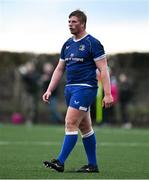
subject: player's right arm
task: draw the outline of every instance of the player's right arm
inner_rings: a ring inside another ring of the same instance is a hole
[[[51,80],[47,89],[45,93],[43,94],[42,98],[44,102],[48,102],[49,99],[52,93],[57,86],[64,72],[65,68],[65,62],[63,61],[59,61],[59,62],[53,73]]]

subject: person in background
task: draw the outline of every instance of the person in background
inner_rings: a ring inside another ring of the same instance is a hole
[[[130,85],[127,75],[125,73],[121,73],[119,76],[119,95],[120,105],[120,109],[121,117],[123,125],[122,127],[127,128],[125,129],[130,129],[132,126],[131,122],[129,121],[128,112],[127,114],[128,108],[129,107],[127,107],[130,101],[131,101],[132,95],[131,85]]]
[[[95,38],[86,32],[86,27],[87,17],[83,11],[77,10],[70,13],[68,23],[70,32],[73,36],[67,40],[64,44],[62,48],[59,62],[52,76],[51,80],[47,89],[42,98],[44,102],[49,102],[51,96],[54,90],[57,86],[60,81],[63,74],[66,69],[66,78],[65,95],[66,101],[68,108],[66,113],[65,122],[65,135],[64,140],[61,151],[56,159],[51,160],[47,160],[43,162],[45,166],[60,172],[64,172],[64,165],[66,160],[72,151],[77,141],[78,137],[78,131],[80,130],[82,137],[83,144],[84,146],[88,161],[87,165],[85,165],[78,169],[77,172],[94,173],[99,172],[98,164],[96,156],[96,139],[94,130],[93,130],[90,113],[90,107],[92,103],[96,97],[97,93],[97,89],[96,68],[100,71],[104,89],[103,106],[107,108],[111,107],[113,103],[113,98],[111,94],[110,81],[109,73],[107,69],[107,61],[104,49],[100,41]]]
[[[116,78],[114,74],[113,73],[111,68],[109,68],[110,80],[111,92],[113,99],[113,106],[111,106],[111,107],[107,109],[108,108],[103,108],[103,124],[111,124],[109,125],[115,124],[118,120],[117,116],[116,105],[118,104],[119,100],[119,92],[118,83]]]
[[[36,70],[35,64],[32,62],[27,62],[27,63],[19,68],[19,72],[20,72],[24,87],[24,93],[22,95],[22,99],[23,113],[25,117],[26,124],[30,125],[33,124],[37,123],[38,106],[38,102],[39,84],[39,78],[40,78],[39,74]]]
[[[50,112],[49,117],[50,121],[52,121],[54,123],[62,123],[62,117],[58,109],[57,97],[58,95],[58,89],[56,88],[53,92],[51,97],[50,98],[48,105],[49,111]],[[48,62],[47,62],[43,64],[43,70],[40,81],[41,81],[41,83],[43,91],[44,92],[46,91],[50,82],[51,78],[54,68],[52,64]]]

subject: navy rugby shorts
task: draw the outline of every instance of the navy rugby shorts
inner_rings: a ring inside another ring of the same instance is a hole
[[[97,94],[97,88],[95,87],[82,86],[76,85],[72,85],[74,86],[66,86],[65,89],[65,97],[67,106],[69,106],[79,110],[88,111],[89,108],[95,99]]]

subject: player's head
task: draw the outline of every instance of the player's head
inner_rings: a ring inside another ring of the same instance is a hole
[[[71,12],[69,16],[69,27],[72,34],[75,34],[79,32],[77,31],[84,31],[86,28],[87,17],[84,12],[79,10],[74,10],[76,11]]]
[[[87,17],[85,13],[83,11],[79,10],[74,10],[76,11],[71,12],[69,16],[70,19],[72,16],[76,16],[79,20],[81,23],[82,24],[84,25],[84,30],[86,27]]]

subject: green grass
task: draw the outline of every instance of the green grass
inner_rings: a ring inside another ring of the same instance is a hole
[[[42,164],[43,160],[45,160],[57,157],[61,147],[63,141],[64,131],[64,127],[58,126],[37,126],[29,127],[23,126],[4,125],[0,125],[0,179],[8,179],[10,178],[17,179],[85,179],[149,179],[149,133],[148,129],[133,129],[129,130],[117,128],[103,127],[105,128],[94,127],[97,138],[97,158],[100,165],[100,173],[89,174],[77,173],[74,172],[75,169],[86,163],[86,158],[84,150],[81,141],[80,137],[74,150],[69,158],[65,164],[65,173],[58,173],[49,169],[44,168]]]

